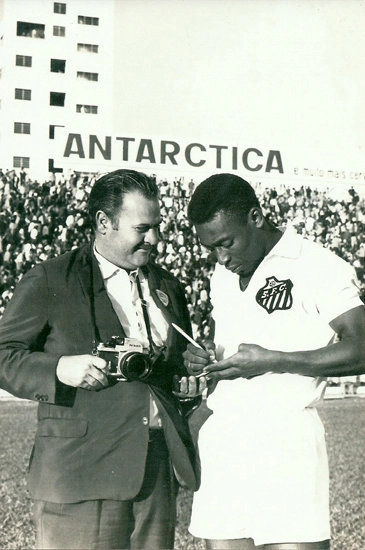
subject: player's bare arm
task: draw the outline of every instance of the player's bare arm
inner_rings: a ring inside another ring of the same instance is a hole
[[[338,341],[320,349],[306,351],[288,352],[269,350],[253,344],[240,344],[238,352],[230,357],[215,364],[210,365],[204,368],[209,378],[218,379],[233,379],[241,377],[248,378],[261,375],[267,372],[300,374],[305,376],[322,377],[357,375],[365,373],[365,348],[364,344],[365,326],[365,306],[358,306],[339,316],[329,324],[338,336]]]

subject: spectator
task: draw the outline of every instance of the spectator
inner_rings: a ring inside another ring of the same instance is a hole
[[[8,293],[12,294],[13,286],[31,266],[41,261],[41,257],[53,257],[78,246],[87,241],[90,229],[85,219],[86,201],[95,178],[94,174],[87,178],[78,176],[75,170],[66,175],[49,178],[42,184],[30,179],[23,169],[18,175],[13,170],[0,172],[0,203],[1,207],[0,222],[0,260],[8,277],[1,287],[6,295],[0,295],[0,305],[2,312],[7,301]],[[277,226],[286,225],[289,220],[295,221],[297,230],[310,240],[318,241],[355,266],[361,286],[363,300],[365,300],[365,264],[364,259],[365,231],[365,202],[352,187],[348,190],[348,199],[334,200],[329,192],[305,187],[298,189],[282,186],[278,189],[262,188],[259,184],[256,190],[265,213]],[[161,228],[161,239],[156,252],[156,261],[164,267],[173,270],[174,274],[184,282],[191,305],[196,305],[196,295],[191,291],[197,280],[202,283],[201,289],[206,291],[208,300],[199,315],[201,324],[194,324],[194,337],[202,337],[207,330],[210,318],[209,283],[214,264],[209,254],[201,248],[186,217],[186,204],[195,188],[195,182],[176,179],[171,184],[166,179],[159,181],[162,221]],[[14,262],[22,254],[24,261],[21,271]],[[29,227],[32,222],[39,227],[30,237]],[[27,193],[22,196],[23,185]]]

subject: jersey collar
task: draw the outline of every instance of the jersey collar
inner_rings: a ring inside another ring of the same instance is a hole
[[[299,257],[301,251],[302,245],[302,240],[301,236],[297,233],[293,225],[289,221],[286,227],[279,227],[280,231],[282,231],[283,235],[265,258],[269,258],[272,256],[277,256],[291,258],[295,258]]]

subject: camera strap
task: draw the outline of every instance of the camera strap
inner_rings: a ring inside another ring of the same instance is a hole
[[[152,336],[151,327],[147,307],[147,302],[144,300],[142,288],[140,280],[137,272],[135,275],[135,279],[139,296],[141,303],[142,307],[142,311],[146,328],[148,340],[149,341],[150,353],[151,357],[154,353],[155,345]]]

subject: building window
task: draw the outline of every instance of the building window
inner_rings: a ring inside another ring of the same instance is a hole
[[[65,27],[61,26],[53,26],[53,36],[65,37],[65,31],[66,31]]]
[[[54,2],[54,13],[62,14],[66,14],[66,3]]]
[[[78,43],[77,46],[77,51],[83,52],[87,52],[98,53],[98,46],[99,45]]]
[[[14,133],[23,134],[30,134],[30,123],[15,122],[14,125]]]
[[[30,168],[30,158],[28,157],[13,156],[13,167],[16,168]]]
[[[59,106],[63,107],[65,103],[65,93],[54,92],[50,92],[50,105],[55,106]]]
[[[15,99],[24,100],[31,100],[31,90],[27,89],[22,89],[16,88],[15,91]]]
[[[20,55],[16,55],[16,66],[31,67],[32,65],[32,57],[30,56]]]
[[[98,74],[96,73],[87,72],[77,71],[77,77],[91,81],[98,81]]]
[[[45,25],[27,22],[23,22],[17,21],[17,36],[29,37],[36,38],[40,38],[45,39]]]
[[[65,73],[65,71],[66,61],[64,60],[55,59],[51,59],[50,64],[50,71],[53,72],[61,73]]]
[[[97,114],[98,112],[98,106],[92,105],[87,105],[77,104],[76,107],[76,112],[78,113],[93,114]]]
[[[78,18],[78,23],[81,24],[97,26],[99,25],[99,18],[94,17],[84,16],[79,15]]]

